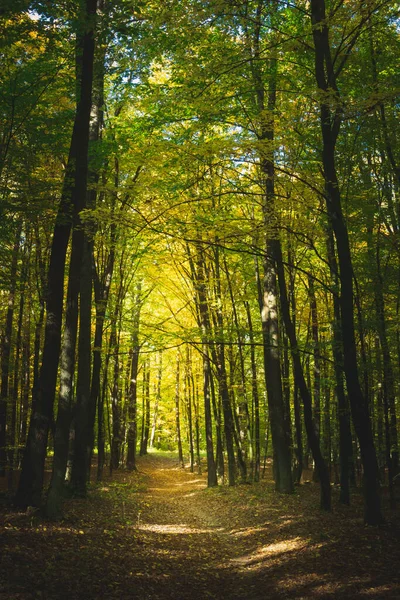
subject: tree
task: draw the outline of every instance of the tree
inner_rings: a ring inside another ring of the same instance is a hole
[[[94,17],[96,13],[96,0],[87,0],[81,20],[82,34],[78,36],[80,40],[78,47],[82,57],[82,63],[78,81],[79,94],[64,184],[53,235],[52,247],[47,281],[48,285],[46,304],[46,328],[38,395],[34,413],[31,419],[19,485],[15,501],[20,506],[40,506],[43,481],[44,464],[49,430],[51,424],[59,358],[63,301],[64,271],[67,247],[74,213],[77,216],[85,205],[87,174],[89,131],[94,55]]]
[[[360,446],[364,470],[365,523],[376,524],[382,521],[379,486],[379,475],[368,409],[359,381],[354,326],[353,293],[353,269],[347,228],[342,209],[340,190],[335,163],[335,148],[342,117],[342,108],[337,79],[346,62],[347,57],[357,40],[359,33],[365,22],[365,15],[355,25],[355,31],[345,46],[345,56],[339,60],[335,70],[334,63],[338,56],[333,56],[329,39],[329,30],[324,0],[312,0],[311,10],[315,56],[315,75],[317,84],[321,94],[320,107],[320,119],[322,138],[322,159],[324,172],[327,215],[335,237],[338,259],[340,284],[341,322],[345,373],[353,420]]]

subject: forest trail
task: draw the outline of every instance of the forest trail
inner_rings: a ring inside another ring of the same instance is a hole
[[[336,511],[333,515],[318,511],[318,486],[302,486],[296,495],[283,497],[274,493],[272,481],[251,486],[243,485],[207,490],[205,477],[178,467],[176,459],[151,454],[138,461],[139,473],[118,472],[104,484],[93,487],[87,500],[66,501],[64,521],[57,523],[44,522],[38,515],[3,512],[1,529],[2,547],[0,590],[0,600],[98,600],[136,599],[163,600],[216,599],[271,600],[285,598],[306,599],[329,598],[400,598],[398,529],[388,526],[380,530],[362,527],[359,513],[356,509]]]

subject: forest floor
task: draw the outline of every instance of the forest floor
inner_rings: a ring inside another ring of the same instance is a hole
[[[65,519],[56,523],[46,522],[39,515],[13,512],[2,506],[0,512],[0,600],[126,600],[130,599],[171,600],[243,599],[250,600],[345,598],[356,599],[400,598],[400,533],[399,512],[386,513],[388,521],[380,528],[363,526],[361,501],[357,497],[352,507],[339,507],[334,489],[334,513],[322,513],[318,507],[318,484],[301,485],[292,496],[282,496],[274,492],[273,483],[267,479],[257,484],[207,489],[205,476],[180,468],[173,457],[151,454],[138,461],[139,473],[118,472],[108,481],[91,486],[88,498],[68,500],[65,504]]]

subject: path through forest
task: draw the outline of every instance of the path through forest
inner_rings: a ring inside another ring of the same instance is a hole
[[[120,599],[242,599],[247,600],[285,598],[307,599],[318,598],[400,598],[400,576],[398,570],[400,556],[398,531],[392,522],[381,529],[362,527],[360,512],[354,508],[337,510],[334,515],[319,512],[317,486],[302,486],[295,495],[288,497],[275,494],[272,482],[207,490],[205,477],[180,469],[175,459],[151,455],[139,460],[139,473],[117,473],[109,481],[92,489],[87,500],[71,500],[66,503],[65,520],[56,524],[43,521],[39,515],[7,512],[3,509],[1,530],[2,546],[0,600],[67,599],[71,600]]]

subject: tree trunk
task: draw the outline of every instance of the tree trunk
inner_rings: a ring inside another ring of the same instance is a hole
[[[49,428],[53,417],[53,408],[57,377],[61,337],[61,326],[63,302],[64,273],[67,247],[71,228],[73,211],[78,212],[85,204],[88,163],[88,150],[94,55],[94,19],[96,12],[96,0],[85,0],[85,13],[82,19],[83,33],[79,37],[78,49],[82,56],[79,84],[80,93],[76,113],[68,161],[61,199],[54,230],[48,275],[47,299],[46,303],[47,313],[43,354],[38,395],[35,410],[32,416],[24,455],[20,480],[15,502],[18,506],[23,507],[30,505],[39,506],[41,501],[45,460]]]
[[[150,358],[146,364],[143,375],[143,405],[142,436],[140,451],[141,456],[147,455],[150,429]]]
[[[308,278],[308,291],[310,307],[311,321],[311,331],[313,346],[313,401],[313,417],[314,423],[318,437],[320,437],[321,425],[321,361],[319,335],[319,327],[317,305],[313,278],[309,273]],[[314,482],[318,481],[318,472],[316,468],[314,468],[313,477]]]
[[[253,447],[251,427],[251,421],[249,407],[246,381],[245,362],[243,347],[242,335],[240,329],[239,319],[234,296],[231,279],[225,255],[224,256],[224,268],[227,280],[229,293],[231,301],[235,327],[237,336],[237,345],[239,354],[239,358],[241,382],[240,397],[241,399],[239,403],[240,415],[240,422],[241,428],[240,435],[245,451],[243,460],[246,468],[246,457],[249,456],[251,466],[253,463]],[[245,473],[243,473],[244,478],[246,479]]]
[[[191,375],[192,390],[192,394],[194,410],[195,420],[195,437],[196,459],[197,470],[198,474],[202,473],[201,463],[200,442],[200,432],[199,395],[197,376],[196,377],[196,384],[193,373]]]
[[[112,325],[112,344],[110,343],[110,349],[112,353],[113,375],[111,398],[112,430],[111,445],[110,468],[110,474],[114,470],[118,469],[120,465],[120,459],[122,439],[121,436],[121,403],[120,380],[119,334],[117,332],[117,324],[119,313],[119,308]]]
[[[311,0],[311,10],[315,56],[315,74],[318,87],[325,98],[335,93],[337,100],[335,111],[327,101],[320,101],[320,120],[323,144],[322,159],[324,172],[327,215],[335,236],[338,258],[340,282],[341,323],[345,373],[354,427],[359,441],[364,473],[364,500],[365,504],[364,519],[367,524],[374,525],[382,523],[379,474],[368,408],[359,381],[354,325],[353,292],[353,267],[347,228],[342,210],[340,190],[335,163],[335,148],[341,120],[340,97],[333,68],[324,0]]]
[[[191,357],[188,344],[186,346],[186,355],[184,381],[185,382],[184,389],[184,393],[186,405],[188,425],[189,450],[190,460],[190,470],[193,474],[194,470],[194,446],[193,423],[192,408],[193,402],[191,384]]]
[[[325,510],[331,510],[331,492],[329,476],[329,472],[321,452],[318,434],[315,428],[312,412],[312,404],[310,392],[305,380],[298,347],[295,330],[291,319],[282,257],[279,244],[277,255],[277,265],[280,295],[280,302],[285,329],[290,342],[293,366],[295,378],[303,402],[305,426],[306,429],[308,442],[310,447],[320,483],[321,493],[321,508]]]
[[[61,507],[64,494],[64,485],[68,456],[69,436],[72,414],[73,379],[75,370],[75,360],[78,320],[78,301],[83,248],[83,231],[80,227],[76,227],[73,232],[68,284],[65,320],[65,325],[62,344],[60,364],[61,368],[61,380],[54,440],[54,455],[51,481],[46,503],[46,515],[50,518],[59,518],[61,514]]]
[[[214,254],[215,258],[215,269],[217,309],[216,320],[217,325],[216,332],[216,366],[218,382],[218,388],[222,403],[222,409],[224,420],[224,430],[228,461],[228,484],[231,486],[235,485],[235,466],[234,443],[234,422],[229,395],[225,357],[224,326],[223,322],[222,301],[219,256],[219,249],[216,245]]]
[[[22,261],[20,281],[20,291],[19,306],[16,337],[15,344],[15,355],[13,369],[13,379],[11,401],[11,423],[9,441],[8,489],[13,490],[13,474],[17,455],[16,446],[18,436],[17,429],[17,417],[19,392],[21,377],[20,371],[23,321],[25,309],[25,287],[28,275],[28,260],[26,254],[26,246]]]
[[[177,356],[176,367],[176,374],[175,397],[175,413],[176,429],[176,433],[178,449],[178,457],[179,465],[184,469],[184,462],[183,457],[181,436],[180,413],[180,355],[178,350]]]
[[[275,485],[278,492],[293,493],[293,483],[291,467],[290,432],[285,414],[282,387],[280,352],[280,334],[278,320],[278,291],[276,269],[276,253],[279,240],[275,203],[274,126],[276,103],[277,70],[278,64],[276,57],[271,54],[268,59],[268,84],[265,80],[263,62],[265,58],[261,50],[261,35],[264,1],[260,0],[257,4],[254,19],[251,24],[251,33],[247,26],[245,30],[253,82],[254,100],[254,107],[258,114],[258,149],[260,162],[265,249],[264,254],[261,311],[263,342],[264,369],[274,460]],[[266,92],[266,84],[270,88]]]
[[[87,492],[86,488],[90,469],[89,461],[91,457],[90,444],[91,439],[90,422],[91,362],[91,323],[92,289],[91,247],[86,234],[84,242],[83,260],[82,264],[80,294],[80,314],[77,383],[77,392],[74,449],[70,484],[74,494],[80,497],[85,497]]]
[[[162,370],[162,350],[159,353],[159,361],[157,373],[157,380],[155,392],[155,402],[153,416],[153,422],[151,430],[149,445],[152,449],[154,446],[155,434],[157,429],[157,425],[159,405],[161,398],[161,392]]]
[[[257,368],[255,356],[255,352],[254,335],[251,314],[249,301],[245,301],[245,305],[247,316],[250,347],[250,356],[252,379],[252,398],[254,409],[254,443],[255,447],[254,452],[254,481],[259,481],[260,475],[261,449],[260,451],[260,413],[259,398],[257,380]]]
[[[7,443],[7,411],[9,399],[10,358],[11,354],[11,343],[15,296],[16,292],[18,259],[20,247],[20,241],[22,229],[22,222],[18,227],[16,232],[11,261],[10,280],[10,291],[8,297],[8,306],[7,311],[1,351],[1,375],[0,398],[0,477],[4,477],[6,473],[7,457],[7,453],[6,449]]]
[[[133,325],[131,346],[132,348],[131,359],[130,382],[128,397],[128,413],[127,436],[127,468],[132,471],[137,469],[136,464],[137,423],[137,384],[140,346],[139,343],[139,331],[141,300],[141,288],[139,283],[136,292],[134,313],[133,316]]]
[[[335,380],[335,389],[338,405],[339,431],[340,482],[340,502],[346,505],[350,505],[350,468],[352,461],[352,440],[351,433],[349,404],[345,394],[344,385],[343,364],[344,366],[342,337],[341,330],[341,312],[339,296],[339,284],[338,269],[335,252],[333,233],[332,228],[328,226],[327,231],[327,252],[333,287],[333,333],[332,350],[334,362]]]
[[[205,420],[206,447],[207,465],[207,483],[208,487],[213,487],[217,486],[217,474],[213,443],[212,428],[211,391],[212,377],[210,363],[208,338],[210,327],[204,269],[200,243],[197,248],[196,259],[196,265],[192,257],[189,246],[187,245],[187,253],[189,260],[191,277],[196,294],[195,299],[197,308],[198,324],[201,331],[201,346],[203,373],[204,416]]]

